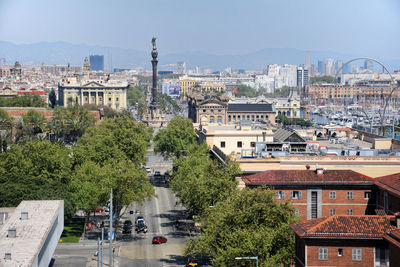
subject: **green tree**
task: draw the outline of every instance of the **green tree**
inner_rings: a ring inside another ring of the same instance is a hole
[[[48,121],[47,126],[50,132],[54,135],[56,140],[64,144],[72,144],[76,142],[83,134],[87,128],[94,125],[96,121],[94,115],[90,113],[88,109],[77,105],[66,107],[59,107],[54,110],[53,117],[52,119]]]
[[[152,130],[143,124],[134,122],[131,118],[125,116],[113,119],[106,119],[99,125],[88,128],[83,136],[79,140],[77,144],[74,148],[74,159],[77,164],[81,164],[86,161],[90,160],[102,165],[104,165],[110,161],[118,162],[127,159],[129,159],[137,165],[145,164],[146,160],[146,151],[150,145],[150,140],[152,136]]]
[[[46,107],[47,105],[44,101],[39,95],[35,94],[25,94],[21,96],[17,96],[10,98],[0,98],[0,107]]]
[[[297,125],[301,126],[310,127],[314,124],[310,122],[300,118],[294,118],[292,119],[282,115],[278,115],[276,118],[276,121],[283,124],[284,125]]]
[[[235,95],[237,97],[243,97],[241,96],[248,97],[255,97],[261,95],[262,95],[263,91],[261,90],[256,90],[256,89],[246,85],[240,85],[236,87],[237,94],[236,92]]]
[[[52,109],[53,108],[57,105],[57,101],[56,94],[54,89],[53,88],[49,94],[49,103],[50,101],[49,105]]]
[[[154,195],[154,189],[150,183],[144,170],[135,165],[131,162],[121,161],[115,164],[109,163],[102,166],[92,161],[87,161],[75,169],[71,184],[72,194],[72,198],[75,206],[87,212],[87,215],[91,211],[106,204],[109,197],[110,189],[113,188],[113,205],[115,214],[120,214],[121,209],[134,201],[141,201]]]
[[[191,120],[182,118],[181,116],[177,116],[172,119],[169,123],[166,129],[160,130],[156,135],[154,139],[155,147],[155,152],[161,153],[165,158],[176,157],[187,154],[187,151],[192,145],[197,143],[196,135]]]
[[[326,76],[326,75],[324,76],[318,76],[312,77],[310,78],[310,82],[311,84],[326,83],[335,83],[335,77],[331,76]]]
[[[13,118],[8,115],[7,111],[0,109],[0,151],[4,152],[7,150],[8,144],[12,144],[12,136],[13,122]]]
[[[45,130],[45,117],[37,111],[35,110],[29,110],[27,113],[22,115],[22,120],[18,121],[16,125],[16,141],[19,142],[30,141],[38,139],[40,134],[42,134]]]
[[[286,264],[292,262],[294,258],[294,239],[289,224],[296,221],[293,210],[289,204],[275,201],[275,193],[264,188],[252,189],[244,188],[246,189],[233,191],[228,198],[217,203],[213,208],[209,209],[207,214],[203,222],[203,230],[201,238],[189,241],[186,249],[185,254],[190,255],[201,255],[211,257],[215,266],[249,266],[249,261],[237,261],[234,257],[253,256],[258,256],[260,266],[278,266],[282,263]]]
[[[210,159],[209,150],[208,145],[204,144],[200,146],[194,145],[189,151],[188,157],[182,157],[174,159],[174,168],[173,177],[171,181],[171,188],[179,197],[182,203],[184,203],[191,215],[201,215],[205,210],[219,201],[227,198],[237,187],[237,182],[235,177],[241,173],[237,163],[229,161],[224,165]]]
[[[70,215],[74,208],[71,201],[69,188],[70,182],[72,164],[68,149],[59,146],[46,141],[35,141],[20,145],[14,145],[6,152],[0,154],[0,206],[16,206],[23,200],[32,200],[63,199],[65,202],[65,213]]]
[[[127,94],[128,101],[129,105],[133,106],[137,103],[142,99],[145,99],[146,95],[146,91],[144,87],[140,86],[129,86]]]

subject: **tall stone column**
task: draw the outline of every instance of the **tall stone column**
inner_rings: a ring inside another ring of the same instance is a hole
[[[157,99],[157,67],[158,59],[157,61],[158,52],[156,46],[156,38],[154,37],[152,38],[152,42],[153,48],[151,53],[152,57],[152,69],[153,73],[152,86],[152,101],[150,107],[150,109],[153,111],[150,113],[154,114],[154,110],[157,109],[158,102]]]

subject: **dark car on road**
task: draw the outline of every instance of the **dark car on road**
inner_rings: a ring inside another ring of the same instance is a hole
[[[162,176],[161,175],[160,171],[155,171],[154,176],[158,177]]]
[[[142,232],[146,233],[148,230],[146,225],[145,225],[143,220],[141,220],[137,223],[136,227],[136,231],[137,233]]]
[[[132,221],[128,220],[127,219],[124,223],[123,228],[123,233],[131,233],[133,225]]]
[[[158,244],[165,243],[167,242],[167,238],[166,238],[163,236],[154,236],[152,240],[152,244]]]

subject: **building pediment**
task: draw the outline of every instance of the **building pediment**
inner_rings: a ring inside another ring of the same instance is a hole
[[[104,87],[104,85],[98,82],[94,81],[91,81],[83,85],[83,87]]]
[[[200,103],[198,104],[203,106],[206,105],[215,105],[226,106],[227,104],[227,103],[214,98],[210,98],[212,99],[207,99],[203,101]]]

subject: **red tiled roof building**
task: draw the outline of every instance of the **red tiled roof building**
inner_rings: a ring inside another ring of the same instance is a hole
[[[338,214],[343,215],[359,215],[372,214],[375,209],[372,191],[375,183],[374,179],[362,174],[349,170],[328,170],[319,169],[315,170],[272,170],[254,174],[242,178],[242,180],[247,187],[251,187],[266,186],[276,191],[276,197],[278,201],[289,200],[295,209],[295,213],[303,220]]]
[[[389,253],[388,244],[384,238],[385,234],[397,229],[397,222],[394,216],[362,215],[333,215],[291,224],[290,226],[295,233],[296,247],[296,255],[295,262],[296,266],[389,266]]]

